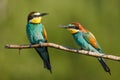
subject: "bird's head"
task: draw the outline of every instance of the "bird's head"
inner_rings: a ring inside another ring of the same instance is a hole
[[[76,22],[73,22],[73,23],[66,25],[60,27],[67,29],[71,34],[74,34],[80,31],[78,23],[77,25]]]
[[[37,24],[41,23],[41,21],[42,17],[48,14],[49,13],[43,13],[35,12],[31,12],[30,14],[29,12],[28,19],[29,24],[30,23]]]
[[[61,26],[61,27],[66,29],[72,34],[74,34],[80,31],[82,32],[86,31],[82,26],[80,23],[76,22],[72,22],[72,23],[65,26]]]

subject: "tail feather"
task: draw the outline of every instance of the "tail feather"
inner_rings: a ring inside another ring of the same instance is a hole
[[[42,59],[44,64],[45,69],[46,68],[52,73],[50,61],[48,52],[47,47],[42,47],[38,48],[35,48],[35,49],[38,53]]]
[[[44,68],[46,68],[52,73],[50,62],[46,61],[44,61]]]
[[[109,73],[111,75],[110,69],[103,59],[102,58],[98,58],[98,59],[105,71]]]

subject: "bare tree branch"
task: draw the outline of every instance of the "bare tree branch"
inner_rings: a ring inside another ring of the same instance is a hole
[[[5,48],[12,49],[23,49],[32,48],[41,47],[39,46],[43,47],[47,46],[50,47],[62,50],[75,53],[77,54],[81,54],[94,57],[100,57],[112,60],[119,61],[120,61],[120,57],[119,56],[109,55],[105,54],[101,54],[93,52],[82,50],[70,48],[60,45],[53,43],[42,43],[44,44],[39,45],[41,44],[27,45],[29,44],[24,45],[26,44],[22,45],[8,45],[10,44],[5,45]]]

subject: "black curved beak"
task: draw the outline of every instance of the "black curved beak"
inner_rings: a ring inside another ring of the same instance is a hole
[[[58,27],[66,29],[70,28],[74,28],[76,26],[70,26],[69,24],[67,25],[61,25]]]
[[[58,27],[66,29],[70,27],[66,25],[61,25]]]
[[[49,14],[47,13],[40,13],[39,17],[40,16],[44,16]]]

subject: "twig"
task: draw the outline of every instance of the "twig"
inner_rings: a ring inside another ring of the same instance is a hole
[[[27,45],[29,44],[23,45],[13,45],[9,44],[11,45],[7,44],[5,47],[5,48],[12,49],[21,49],[34,48],[41,47],[39,46],[43,47],[47,46],[50,47],[62,50],[75,53],[77,54],[81,54],[94,57],[100,57],[112,60],[119,61],[120,61],[120,57],[119,56],[109,55],[105,54],[101,54],[93,52],[82,50],[81,50],[70,48],[60,45],[53,43],[42,43],[44,44],[39,45],[41,44]]]

